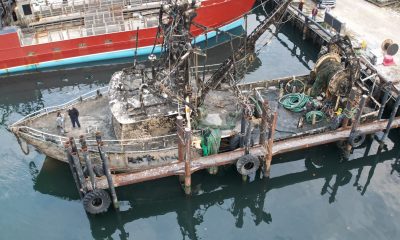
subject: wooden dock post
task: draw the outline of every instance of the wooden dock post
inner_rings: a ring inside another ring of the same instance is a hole
[[[190,195],[191,193],[191,129],[189,128],[185,128],[184,136],[185,146],[184,150],[185,170],[185,177],[184,186],[185,194]]]
[[[377,120],[380,120],[381,119],[384,112],[384,110],[386,106],[390,93],[389,91],[385,90],[384,92],[384,96],[383,96],[380,108],[378,113]]]
[[[267,151],[264,157],[265,157],[265,167],[264,176],[268,178],[270,177],[270,170],[272,158],[272,149],[277,121],[278,115],[276,111],[273,116],[272,123],[270,124],[270,128],[268,133],[268,141],[264,147]]]
[[[185,149],[184,142],[184,137],[183,118],[180,114],[176,119],[177,130],[178,144],[178,160],[179,162],[183,162],[184,160],[184,153]],[[184,175],[179,175],[179,180],[182,184],[184,181]]]
[[[386,128],[384,132],[384,134],[380,140],[382,143],[385,140],[389,133],[394,119],[396,116],[400,103],[400,96],[398,96],[396,100],[395,104],[392,111]]]
[[[350,92],[349,96],[347,100],[345,111],[347,111],[347,113],[351,112],[351,110],[357,89],[356,87],[352,87],[351,91]],[[349,122],[349,117],[348,119],[347,117],[343,119],[343,122],[342,127],[347,127]]]
[[[116,193],[114,183],[113,185],[113,181],[110,169],[108,160],[108,156],[104,153],[102,149],[103,143],[101,139],[101,136],[99,132],[97,132],[96,135],[96,140],[98,148],[98,150],[101,160],[102,160],[103,170],[106,177],[107,181],[110,191],[113,202],[113,205],[115,209],[118,209],[119,208],[119,204]]]
[[[90,178],[91,186],[92,186],[92,190],[96,189],[96,186],[95,175],[91,161],[88,156],[87,146],[85,138],[83,135],[81,135],[79,140],[81,145],[82,153],[82,157],[84,158],[87,170],[89,174]]]

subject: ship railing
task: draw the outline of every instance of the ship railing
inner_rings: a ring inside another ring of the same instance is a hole
[[[103,87],[86,93],[80,96],[65,103],[58,105],[54,106],[50,106],[31,113],[27,115],[11,125],[11,127],[18,125],[26,121],[30,121],[35,119],[41,116],[46,115],[50,113],[65,109],[80,102],[96,98],[100,94],[106,94],[108,91],[108,86]]]
[[[106,152],[111,153],[140,153],[162,151],[177,149],[178,141],[178,134],[170,134],[166,135],[153,137],[120,140],[106,139],[102,140],[105,148]],[[55,144],[60,147],[63,147],[66,142],[69,141],[69,137],[48,133],[31,127],[25,126],[20,126],[19,129],[19,134],[41,142],[50,143]],[[89,132],[86,136],[86,142],[90,150],[96,151],[97,142],[94,135]],[[80,149],[79,139],[75,138],[75,143],[78,149]],[[193,134],[198,136],[202,131],[194,131]]]
[[[38,6],[33,8],[33,13],[35,17],[43,18],[50,17],[66,15],[65,16],[78,13],[82,14],[91,9],[101,9],[110,8],[114,6],[121,6],[125,8],[136,7],[162,2],[159,0],[120,0],[98,1],[76,0],[70,0],[66,3],[62,2],[51,3],[47,4],[42,4]]]

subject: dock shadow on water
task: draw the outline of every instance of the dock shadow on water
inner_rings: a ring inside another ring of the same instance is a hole
[[[293,194],[289,197],[303,199],[297,202],[307,205],[307,201],[318,199],[326,206],[333,205],[348,198],[349,190],[353,197],[357,195],[363,197],[368,191],[369,185],[375,176],[375,171],[379,165],[390,166],[381,174],[388,175],[398,182],[400,181],[400,142],[396,141],[399,137],[399,131],[395,130],[391,133],[388,145],[383,148],[379,148],[379,143],[371,138],[362,146],[354,150],[352,158],[343,162],[341,154],[336,145],[332,144],[276,156],[273,163],[284,167],[275,166],[271,179],[262,179],[259,173],[250,177],[245,183],[232,165],[220,169],[217,175],[211,175],[206,171],[201,171],[193,175],[193,195],[186,197],[179,185],[178,177],[174,177],[117,188],[117,192],[121,205],[120,211],[112,210],[105,214],[95,216],[87,215],[91,230],[92,237],[96,239],[109,239],[113,238],[128,239],[143,236],[143,232],[139,230],[131,230],[131,224],[147,219],[173,215],[170,225],[177,226],[180,234],[183,238],[194,239],[215,238],[207,233],[206,221],[216,213],[231,224],[230,228],[247,229],[249,222],[255,226],[263,225],[267,232],[274,230],[274,219],[282,218],[279,213],[275,216],[276,192],[281,193],[280,189],[293,188],[299,188],[307,191],[307,198]],[[30,172],[34,183],[33,187],[35,191],[66,200],[79,201],[79,197],[67,164],[62,163],[50,158],[46,158],[41,169],[37,169],[33,162],[29,163]],[[213,224],[219,224],[220,219],[213,219]],[[313,188],[308,190],[307,186],[312,184]],[[307,209],[306,212],[313,211],[319,209]],[[292,218],[289,214],[283,218]],[[292,205],[287,202],[282,204]],[[293,168],[298,170],[293,172]],[[172,231],[163,229],[167,232]]]

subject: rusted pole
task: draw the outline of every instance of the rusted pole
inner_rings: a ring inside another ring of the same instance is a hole
[[[360,121],[365,104],[368,97],[367,95],[363,95],[361,98],[358,109],[357,114],[352,124],[352,127],[349,136],[352,136],[357,130],[360,123]],[[351,153],[352,147],[352,145],[348,142],[349,143],[344,146],[344,156],[346,160],[349,159]]]
[[[83,135],[81,135],[79,140],[81,145],[82,153],[82,157],[84,158],[87,170],[89,174],[90,178],[91,185],[93,190],[96,189],[95,182],[95,175],[91,161],[88,156],[87,146],[85,138]]]
[[[304,24],[303,29],[303,34],[302,39],[305,40],[306,40],[307,36],[308,29],[308,25],[307,27],[309,19],[306,15]]]
[[[184,154],[185,162],[185,177],[184,186],[185,194],[189,195],[190,193],[191,195],[191,132],[190,128],[185,128],[184,141],[185,139],[185,150]]]
[[[183,162],[184,160],[184,153],[185,149],[184,144],[184,131],[183,122],[184,120],[182,116],[180,115],[178,115],[176,120],[177,128],[178,146],[178,160],[179,162]],[[184,175],[179,175],[179,181],[182,183],[184,180]]]
[[[265,100],[262,105],[262,118],[261,122],[260,131],[259,144],[261,145],[265,145],[266,138],[266,134],[268,126],[268,104]]]
[[[274,137],[277,121],[278,116],[277,112],[275,112],[273,117],[272,122],[270,125],[269,133],[268,137],[268,141],[267,146],[264,146],[265,150],[266,148],[267,150],[265,157],[265,167],[264,176],[268,178],[269,178],[270,174],[270,170],[273,153],[272,155],[272,149],[273,145]]]
[[[99,132],[97,132],[96,135],[96,140],[98,148],[98,150],[101,160],[102,160],[103,170],[107,180],[108,186],[110,190],[111,196],[113,201],[113,205],[115,209],[118,209],[119,208],[119,204],[116,193],[114,183],[113,185],[113,181],[110,169],[108,160],[108,156],[104,153],[102,149],[103,143],[101,139],[101,136]]]
[[[357,129],[360,123],[361,118],[363,110],[364,110],[365,104],[368,97],[367,95],[362,95],[359,105],[359,106],[356,117],[352,125],[352,129],[350,134],[353,134]]]
[[[384,93],[384,95],[382,99],[381,105],[379,110],[377,119],[379,120],[381,119],[384,112],[384,110],[385,108],[390,94],[389,91],[385,90]]]
[[[249,154],[249,150],[251,143],[251,134],[252,122],[249,120],[247,120],[247,127],[245,137],[245,154]]]
[[[183,162],[184,160],[184,142],[183,144],[184,138],[183,121],[183,117],[181,116],[177,116],[176,122],[177,126],[178,145],[178,158],[179,162]]]
[[[245,139],[244,139],[246,131],[247,121],[245,114],[245,112],[243,109],[242,113],[241,124],[240,141],[240,148],[243,148],[245,144]]]
[[[400,103],[400,96],[397,97],[397,98],[394,106],[389,119],[385,130],[384,133],[384,134],[380,140],[382,143],[385,140],[389,133],[394,119],[395,119]]]
[[[357,89],[356,87],[352,87],[351,92],[350,90],[349,98],[348,98],[345,110],[349,113],[351,110],[353,102],[355,98],[355,96]],[[347,118],[344,118],[342,126],[345,127],[347,127],[349,122],[349,118],[345,117]]]
[[[85,183],[85,179],[84,175],[80,161],[77,148],[75,144],[75,141],[73,137],[70,137],[71,152],[70,153],[71,156],[74,164],[75,170],[77,174],[78,180],[81,186],[82,186],[81,191],[83,191],[83,193],[85,193],[87,192],[87,188]]]
[[[76,171],[75,168],[74,162],[71,153],[71,148],[69,142],[67,141],[64,146],[65,150],[65,154],[66,154],[70,169],[76,185],[79,195],[81,199],[83,198],[82,187],[79,181],[79,179]]]

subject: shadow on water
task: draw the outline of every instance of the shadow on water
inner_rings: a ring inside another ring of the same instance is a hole
[[[109,237],[119,231],[120,239],[128,239],[132,233],[127,232],[124,227],[125,224],[141,219],[173,213],[177,214],[177,222],[180,227],[181,234],[191,239],[198,239],[196,227],[203,223],[204,216],[210,207],[219,206],[231,214],[235,219],[236,228],[243,228],[244,216],[248,219],[249,215],[245,213],[245,209],[250,210],[252,220],[256,226],[263,222],[269,224],[273,221],[273,215],[264,209],[268,191],[283,188],[301,183],[318,179],[324,179],[325,183],[321,186],[320,196],[326,198],[329,204],[334,204],[340,193],[340,187],[351,184],[361,195],[365,194],[378,164],[393,160],[391,174],[396,173],[400,175],[400,143],[394,141],[394,146],[389,149],[377,150],[378,143],[370,138],[359,150],[364,153],[359,157],[340,163],[340,154],[335,144],[324,145],[304,151],[298,151],[274,157],[273,164],[279,164],[296,161],[304,163],[303,171],[274,176],[270,179],[260,179],[259,174],[251,177],[249,182],[243,183],[241,179],[232,166],[222,167],[216,176],[211,176],[205,171],[200,171],[193,175],[193,196],[185,197],[179,186],[177,178],[173,177],[118,188],[117,194],[121,204],[121,211],[110,210],[107,214],[96,216],[88,215],[93,237],[97,239]],[[40,171],[31,162],[30,169],[34,183],[34,190],[67,200],[80,200],[67,165],[47,157]],[[365,167],[369,177],[361,182],[360,177]],[[399,131],[395,130],[390,134],[390,138],[394,140],[399,137]],[[353,176],[352,170],[357,170],[357,174]]]

